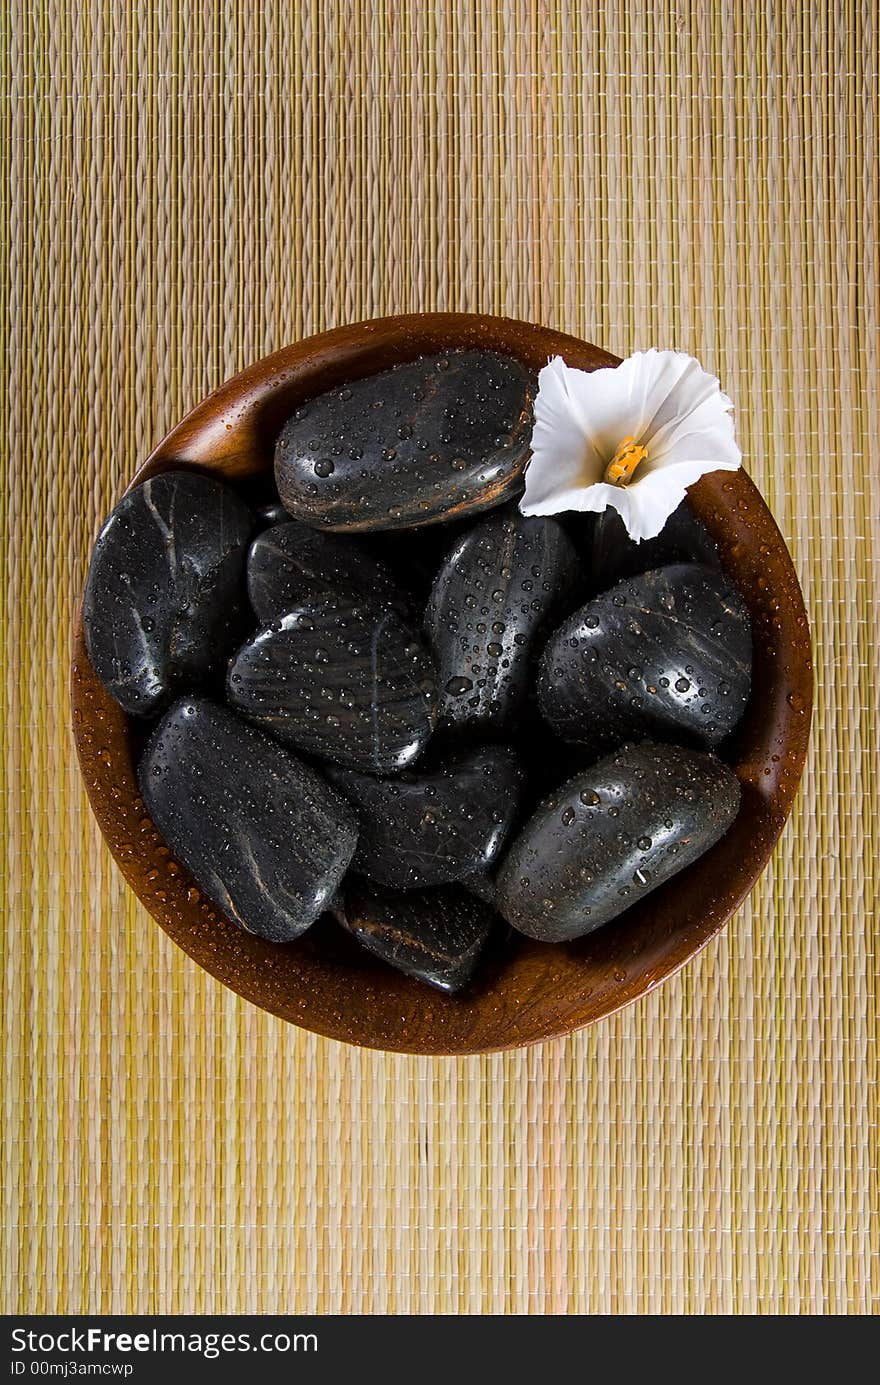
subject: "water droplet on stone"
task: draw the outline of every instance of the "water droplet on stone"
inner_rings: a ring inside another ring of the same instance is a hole
[[[456,697],[460,696],[470,691],[473,687],[473,681],[465,677],[454,677],[449,679],[445,685],[445,691],[450,695]]]

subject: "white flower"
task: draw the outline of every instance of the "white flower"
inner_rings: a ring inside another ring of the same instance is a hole
[[[519,506],[525,515],[550,515],[566,510],[602,512],[610,505],[619,512],[631,538],[638,542],[655,537],[684,498],[687,489],[707,472],[738,469],[742,455],[735,440],[731,400],[721,391],[718,379],[704,371],[697,360],[681,352],[652,350],[632,354],[617,367],[588,372],[566,366],[561,357],[555,357],[539,372],[531,457],[525,476],[525,492]]]

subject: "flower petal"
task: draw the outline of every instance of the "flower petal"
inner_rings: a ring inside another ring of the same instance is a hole
[[[739,457],[739,450],[735,447],[731,400],[721,391],[718,379],[704,370],[694,358],[678,352],[650,350],[628,359],[638,361],[638,379],[642,393],[639,402],[638,440],[647,447],[651,462],[664,462],[681,438],[704,432],[707,436],[706,456],[714,456],[716,440],[723,449],[723,455],[729,456],[731,443]]]
[[[552,363],[556,379],[561,374],[569,412],[585,441],[594,473],[593,480],[598,480],[622,437],[620,427],[632,418],[632,371],[629,358],[616,367],[605,367],[590,372],[567,367],[558,356]],[[537,418],[542,384],[543,370],[539,376],[539,393],[535,403]]]
[[[581,415],[569,389],[569,376],[583,373],[568,370],[561,358],[555,357],[540,371],[538,381],[539,387],[535,402],[535,422],[531,442],[532,455],[525,475],[525,493],[521,510],[527,514],[554,513],[559,508],[556,498],[560,491],[572,490],[589,482],[601,473],[600,461],[592,454]],[[541,507],[549,500],[552,508],[547,512]],[[590,476],[589,467],[595,474]]]
[[[628,356],[618,367],[586,372],[567,367],[557,356],[540,372],[531,460],[526,470],[524,495],[519,508],[526,514],[551,514],[566,510],[600,512],[610,506],[619,512],[633,540],[655,537],[685,496],[686,489],[709,471],[737,469],[742,458],[735,439],[731,400],[721,392],[719,382],[687,354],[653,349]],[[648,454],[630,484],[616,487],[603,482],[604,470],[621,441],[630,436],[647,448]]]
[[[657,536],[662,530],[669,516],[684,498],[685,492],[683,488],[665,488],[661,491],[644,485],[640,486],[620,487],[603,485],[601,489],[610,493],[603,499],[602,508],[613,508],[620,514],[630,538],[637,543]]]
[[[574,486],[564,490],[557,488],[543,496],[529,495],[528,487],[519,504],[520,512],[527,516],[554,515],[565,511],[586,512],[602,512],[610,501],[604,496],[607,491],[619,489],[600,483],[589,486]]]
[[[685,499],[687,486],[700,477],[696,475],[689,481],[683,468],[674,468],[645,477],[642,481],[625,489],[629,505],[629,518],[624,517],[629,535],[636,543],[656,537],[662,530],[668,518]],[[672,476],[672,471],[680,471],[684,474]]]

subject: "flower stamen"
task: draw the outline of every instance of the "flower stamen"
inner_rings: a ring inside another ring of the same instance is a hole
[[[647,448],[637,442],[631,435],[622,439],[604,473],[603,480],[607,483],[623,487],[629,484],[637,468],[647,456]]]

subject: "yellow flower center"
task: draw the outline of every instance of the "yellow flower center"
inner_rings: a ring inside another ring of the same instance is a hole
[[[615,452],[603,475],[603,480],[607,483],[623,487],[628,485],[638,467],[647,456],[647,449],[630,436],[625,438],[619,443]]]

